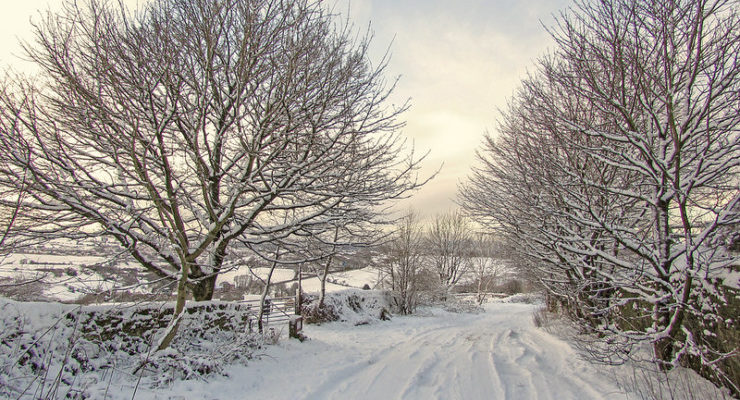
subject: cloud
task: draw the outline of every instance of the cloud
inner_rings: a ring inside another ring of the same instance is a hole
[[[411,97],[412,109],[403,116],[408,123],[403,133],[414,140],[417,150],[432,150],[422,172],[431,174],[444,162],[444,167],[438,176],[409,201],[400,205],[412,204],[433,214],[453,207],[458,183],[466,178],[475,161],[475,151],[479,146],[486,131],[495,131],[497,109],[505,107],[507,100],[538,56],[544,53],[550,41],[540,21],[551,24],[551,14],[564,7],[566,0],[522,2],[515,0],[462,0],[453,3],[445,0],[409,1],[374,0],[350,1],[359,11],[352,16],[362,26],[361,18],[371,21],[375,34],[375,55],[381,55],[392,40],[389,74],[402,76],[394,96],[396,103]]]

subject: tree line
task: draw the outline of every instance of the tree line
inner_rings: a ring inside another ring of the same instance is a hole
[[[652,346],[651,358],[665,369],[688,365],[739,394],[737,321],[739,292],[738,231],[740,224],[740,67],[740,23],[738,2],[725,0],[657,1],[607,0],[576,2],[573,9],[562,13],[550,31],[555,43],[553,51],[542,57],[514,94],[500,117],[497,135],[488,135],[478,154],[479,163],[460,190],[460,201],[467,213],[496,233],[511,238],[522,261],[548,290],[552,308],[560,306],[594,338],[589,349],[603,361],[614,362],[640,354],[632,350],[644,344]]]
[[[502,285],[516,279],[508,244],[498,237],[480,232],[461,211],[452,211],[439,214],[426,221],[411,209],[398,221],[394,230],[385,243],[379,247],[379,259],[375,262],[381,273],[381,283],[394,292],[401,312],[407,314],[413,313],[421,301],[440,301],[455,293],[466,293],[475,295],[477,303],[481,305],[492,292],[502,289]]]

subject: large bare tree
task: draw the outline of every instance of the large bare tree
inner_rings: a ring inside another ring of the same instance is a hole
[[[740,25],[737,0],[663,1],[606,0],[577,2],[574,11],[562,14],[552,32],[558,46],[552,55],[542,59],[535,74],[525,81],[503,117],[499,138],[488,138],[480,154],[481,164],[461,193],[466,210],[515,238],[519,250],[529,256],[547,287],[575,306],[576,316],[613,343],[623,344],[626,349],[638,342],[653,344],[655,358],[664,366],[678,365],[690,358],[717,374],[723,383],[732,385],[718,365],[737,349],[720,350],[712,336],[702,333],[726,323],[718,311],[734,284],[721,278],[738,259],[713,244],[721,230],[738,222],[740,150],[740,71],[738,64]]]
[[[134,12],[102,0],[67,1],[59,14],[50,14],[35,25],[36,41],[24,47],[41,72],[31,79],[11,78],[0,92],[1,186],[26,188],[22,209],[44,222],[36,228],[20,230],[15,234],[47,234],[63,230],[112,236],[147,269],[164,278],[178,281],[183,297],[186,287],[197,300],[210,299],[224,260],[236,239],[249,244],[286,238],[308,225],[342,218],[338,211],[351,200],[353,208],[375,207],[388,200],[404,196],[418,186],[415,173],[419,160],[406,151],[398,132],[406,105],[394,106],[387,102],[396,82],[384,79],[386,59],[373,64],[368,57],[369,35],[357,35],[349,25],[338,24],[318,1],[242,0],[152,0]]]

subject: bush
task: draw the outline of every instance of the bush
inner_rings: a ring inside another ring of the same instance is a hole
[[[303,303],[301,309],[301,314],[304,320],[304,323],[311,324],[318,324],[335,321],[339,320],[339,315],[335,307],[326,303],[321,306],[320,307],[317,301],[313,301],[308,303]]]
[[[446,311],[458,313],[478,313],[483,311],[483,308],[472,298],[465,298],[461,297],[449,296],[445,302],[443,303],[443,307]]]
[[[301,308],[305,323],[312,323],[317,324],[334,321],[352,322],[356,325],[369,323],[375,320],[386,320],[390,319],[393,300],[391,293],[387,291],[349,289],[338,292],[327,293],[323,307],[318,307],[318,297],[314,295],[305,295]]]
[[[188,306],[178,334],[168,350],[152,354],[152,343],[159,330],[168,324],[172,313],[172,305],[152,303],[118,308],[97,306],[89,307],[57,304],[19,303],[2,300],[0,304],[0,382],[0,398],[24,398],[35,393],[52,393],[54,398],[97,398],[94,386],[111,378],[125,379],[131,371],[138,370],[145,382],[152,386],[168,383],[175,379],[191,379],[205,375],[222,373],[224,367],[230,363],[251,359],[254,350],[264,345],[270,338],[244,333],[248,313],[240,305],[213,302]]]

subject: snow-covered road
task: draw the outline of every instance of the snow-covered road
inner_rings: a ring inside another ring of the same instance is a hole
[[[431,311],[423,316],[395,317],[392,321],[359,326],[337,323],[307,327],[306,333],[312,339],[302,344],[291,340],[266,350],[266,356],[243,367],[235,367],[229,370],[230,377],[213,379],[208,382],[179,382],[166,393],[147,393],[156,398],[170,397],[217,399],[550,399],[626,399],[618,387],[595,366],[579,359],[569,345],[533,325],[532,316],[535,306],[524,304],[493,303],[487,306],[486,312],[474,314]]]

